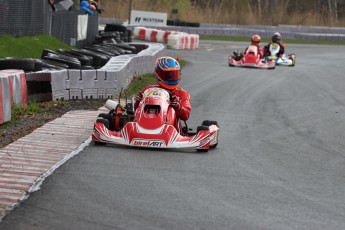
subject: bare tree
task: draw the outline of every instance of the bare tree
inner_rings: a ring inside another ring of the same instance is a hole
[[[262,19],[262,13],[261,4],[261,0],[257,0],[258,7],[258,11],[260,22]]]
[[[332,7],[331,0],[328,0],[329,15],[329,19],[332,26],[334,23],[333,22],[333,18]]]

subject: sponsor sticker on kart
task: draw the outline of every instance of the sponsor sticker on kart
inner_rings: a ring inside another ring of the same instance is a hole
[[[164,141],[160,140],[153,140],[137,139],[133,139],[132,144],[133,146],[144,147],[160,148],[165,147],[165,145]]]

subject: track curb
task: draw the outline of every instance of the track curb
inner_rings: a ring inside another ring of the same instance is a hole
[[[0,222],[6,214],[19,205],[23,201],[29,197],[30,193],[38,190],[45,179],[53,173],[58,168],[68,160],[76,155],[91,143],[91,136],[93,128],[93,122],[99,113],[104,112],[103,107],[96,111],[82,110],[71,111],[33,131],[33,132],[0,149],[0,171],[1,175],[0,184]],[[73,132],[73,139],[65,139],[55,140],[60,136],[55,134],[60,133],[61,129],[68,135]],[[45,139],[48,144],[42,143],[41,139]],[[39,138],[43,135],[45,138]],[[28,143],[27,139],[31,140]],[[77,123],[74,121],[78,119]]]

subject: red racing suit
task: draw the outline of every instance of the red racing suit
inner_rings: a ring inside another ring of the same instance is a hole
[[[285,52],[285,44],[282,40],[280,43],[278,43],[280,47],[280,49],[278,53],[277,52],[277,57],[281,57]],[[269,42],[268,44],[264,46],[264,52],[263,52],[265,57],[268,56],[272,55],[271,54],[269,50],[270,45],[274,42]]]
[[[188,120],[190,115],[191,107],[190,98],[190,94],[185,90],[178,87],[175,89],[171,90],[165,89],[178,99],[180,105],[178,110],[175,109],[175,110],[177,117],[184,121]],[[145,90],[149,88],[163,88],[158,85],[148,85],[141,89],[141,91],[137,93],[136,99],[135,101],[134,108],[135,110],[138,108],[140,101],[139,97],[140,98],[142,98],[142,95]]]

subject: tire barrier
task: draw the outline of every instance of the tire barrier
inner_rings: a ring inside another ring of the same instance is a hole
[[[101,46],[97,45],[80,50],[59,50],[55,51],[49,50],[43,50],[42,55],[42,59],[0,59],[0,68],[5,68],[8,66],[20,68],[22,63],[27,73],[22,70],[4,70],[0,71],[0,124],[11,120],[11,108],[13,104],[26,105],[27,100],[32,101],[64,100],[83,99],[101,99],[112,98],[117,95],[122,88],[126,88],[135,76],[153,72],[152,68],[156,59],[161,56],[165,46],[159,43],[128,43],[126,44],[106,43]],[[99,69],[90,68],[86,68],[91,62],[99,67]],[[83,62],[84,68],[80,68]],[[74,65],[72,69],[70,65]]]
[[[140,40],[144,40],[144,41],[164,43],[168,45],[166,46],[171,49],[195,49],[199,47],[199,35],[195,34],[190,34],[182,32],[170,31],[164,31],[162,30],[143,27],[135,27],[133,31],[134,37]]]
[[[129,54],[111,57],[104,66],[98,69],[81,70],[79,69],[45,70],[28,73],[26,75],[27,84],[31,86],[40,86],[51,87],[48,89],[44,89],[44,94],[38,94],[34,89],[29,89],[28,96],[29,100],[36,100],[49,98],[54,101],[59,100],[90,99],[108,99],[118,95],[120,90],[127,87],[135,76],[153,72],[153,66],[156,59],[161,56],[165,46],[159,43],[136,43],[134,44],[127,44],[139,51],[137,54]]]
[[[25,106],[27,101],[27,90],[26,79],[25,74],[23,70],[1,70],[0,73],[0,124],[11,120],[11,109],[14,104],[22,106]]]

